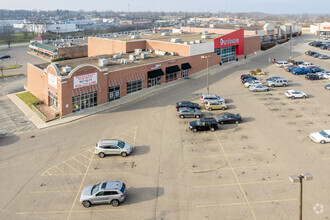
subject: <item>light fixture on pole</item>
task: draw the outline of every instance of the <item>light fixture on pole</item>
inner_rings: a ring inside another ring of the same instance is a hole
[[[210,56],[209,55],[207,56],[201,56],[202,59],[206,59],[207,61],[207,94],[209,94],[209,60]]]
[[[300,191],[299,198],[300,196],[299,202],[300,200],[299,205],[299,220],[302,220],[302,194],[303,196],[302,188],[303,190],[302,185],[303,179],[304,179],[308,181],[309,180],[313,180],[313,176],[309,173],[304,173],[306,174],[298,175],[300,176],[294,175],[289,176],[290,181],[293,183],[298,183],[299,181],[300,185]]]

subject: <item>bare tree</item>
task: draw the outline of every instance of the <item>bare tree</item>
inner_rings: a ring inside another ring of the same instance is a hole
[[[22,28],[22,31],[24,35],[24,39],[26,39],[27,38],[29,33],[28,28],[26,24],[24,24]]]
[[[0,67],[1,75],[4,76],[3,71],[5,67],[1,64],[0,63]]]
[[[12,40],[12,35],[14,32],[13,27],[11,26],[3,26],[3,31],[0,36],[1,39],[5,41],[5,43],[8,45],[9,49],[12,42],[13,38]]]

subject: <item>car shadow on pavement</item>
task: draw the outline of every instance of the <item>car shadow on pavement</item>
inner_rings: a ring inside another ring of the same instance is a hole
[[[226,104],[233,103],[233,100],[231,99],[225,99]]]
[[[301,84],[299,83],[291,83],[291,81],[288,85],[290,88],[292,86],[301,87]]]
[[[13,135],[8,136],[6,135],[2,135],[4,136],[0,136],[0,147],[3,146],[9,145],[14,143],[18,141],[20,139],[19,136]]]
[[[255,121],[255,118],[253,117],[242,117],[242,123],[246,123],[250,122]]]
[[[227,105],[227,109],[231,110],[232,109],[236,109],[238,108],[234,105]]]
[[[133,156],[141,155],[146,154],[150,152],[150,146],[147,146],[144,145],[140,146],[134,146],[134,149],[132,153]]]
[[[164,188],[162,187],[141,187],[139,188],[131,187],[127,189],[127,196],[125,200],[122,204],[122,206],[139,203],[156,199],[157,198],[164,195]]]

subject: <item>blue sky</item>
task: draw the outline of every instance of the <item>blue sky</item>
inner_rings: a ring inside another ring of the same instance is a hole
[[[165,0],[113,0],[99,0],[95,1],[85,0],[50,0],[0,0],[0,9],[25,9],[52,10],[57,9],[80,10],[95,10],[102,11],[106,10],[121,11],[127,11],[129,6],[129,11],[181,11],[210,12],[261,12],[279,14],[285,14],[289,13],[296,14],[304,13],[323,14],[330,13],[330,0],[278,0],[274,1],[256,0]]]

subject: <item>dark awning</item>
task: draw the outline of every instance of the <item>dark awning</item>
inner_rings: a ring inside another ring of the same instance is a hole
[[[155,78],[159,76],[164,75],[164,71],[163,73],[162,69],[156,69],[158,70],[148,71],[148,78]]]
[[[179,66],[177,65],[174,66],[166,67],[166,73],[168,73],[179,72],[180,70]]]
[[[188,63],[184,63],[182,64],[181,65],[181,69],[184,70],[192,68],[190,64]]]

